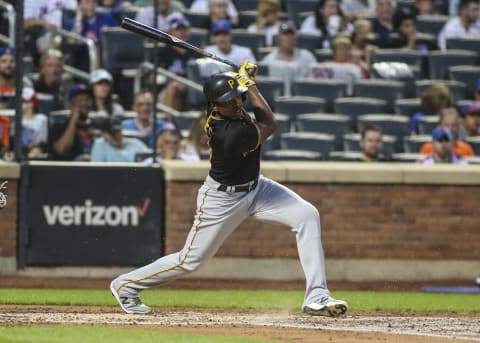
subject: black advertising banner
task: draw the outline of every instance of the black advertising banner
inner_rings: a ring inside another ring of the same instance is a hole
[[[73,164],[61,164],[33,162],[22,167],[20,213],[20,252],[26,254],[20,258],[25,265],[60,266],[96,265],[101,266],[131,266],[145,264],[162,256],[163,250],[164,220],[164,181],[162,169],[148,166],[128,166]]]

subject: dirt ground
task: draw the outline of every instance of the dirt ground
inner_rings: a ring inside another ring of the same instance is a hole
[[[380,342],[411,343],[450,342],[454,340],[465,342],[480,342],[480,314],[437,313],[433,314],[409,313],[349,312],[347,316],[340,318],[311,317],[295,311],[267,311],[239,310],[231,311],[221,310],[154,308],[154,313],[150,315],[128,315],[123,313],[119,307],[39,306],[2,305],[0,309],[0,326],[75,325],[106,325],[120,327],[127,330],[138,328],[161,332],[226,336],[308,343],[312,342]],[[285,282],[278,282],[251,280],[203,280],[183,279],[176,281],[164,288],[189,289],[270,289],[301,290],[305,287],[303,281]],[[0,287],[29,288],[99,288],[108,289],[109,279],[80,279],[1,277]],[[435,286],[434,283],[342,283],[330,282],[329,287],[333,290],[364,290],[417,291],[424,286]],[[441,282],[442,286],[454,285],[458,286],[466,284],[460,281]]]

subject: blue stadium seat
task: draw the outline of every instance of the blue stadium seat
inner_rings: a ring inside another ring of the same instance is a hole
[[[362,158],[362,153],[357,151],[334,151],[329,154],[329,160],[332,161],[344,161],[342,162],[349,161],[358,161]]]
[[[307,79],[293,81],[292,88],[294,95],[308,96],[319,97],[324,98],[326,102],[326,106],[325,108],[327,112],[333,112],[333,105],[334,99],[340,97],[345,96],[347,88],[347,83],[343,81],[335,80]]]
[[[419,134],[424,135],[430,135],[435,127],[437,127],[439,119],[438,116],[424,116],[419,119],[417,123],[418,127],[418,130]]]
[[[404,148],[404,152],[409,153],[418,153],[423,145],[423,144],[431,141],[432,140],[431,135],[427,134],[423,135],[415,135],[407,136],[403,137]]]
[[[300,114],[305,113],[319,112],[320,113],[325,111],[325,99],[318,97],[303,96],[297,95],[299,96],[284,96],[276,98],[274,106],[276,112],[289,115],[291,120],[291,121],[295,121],[297,116]]]
[[[470,137],[467,137],[466,141],[471,145],[475,153],[475,155],[480,156],[480,136],[474,136]]]
[[[448,50],[444,51],[436,51],[430,52],[428,57],[429,71],[429,75],[430,79],[448,79],[449,75],[449,67],[460,65],[475,65],[478,61],[478,54],[474,52],[466,50]]]
[[[407,98],[403,99],[398,99],[396,100],[394,105],[395,111],[395,113],[411,117],[416,113],[420,112],[421,110],[421,99],[419,98]]]
[[[406,163],[414,163],[419,160],[425,157],[426,156],[418,153],[409,153],[405,152],[403,153],[398,153],[392,154],[392,160],[393,162]]]
[[[448,80],[440,80],[433,79],[429,80],[423,80],[415,81],[415,97],[421,97],[421,94],[431,86],[435,84],[442,83],[446,85],[449,89],[453,96],[455,101],[461,100],[465,98],[466,94],[466,84],[462,82],[458,81]]]
[[[355,96],[360,97],[371,97],[386,100],[387,102],[387,111],[393,113],[394,109],[394,104],[396,100],[404,97],[404,83],[400,81],[391,80],[375,79],[368,79],[366,80],[362,80],[356,83],[354,87],[354,92]]]
[[[280,139],[280,145],[282,149],[305,150],[313,151],[321,153],[323,158],[328,158],[330,152],[335,150],[335,136],[330,134],[317,133],[305,132],[292,132],[288,133],[281,134]]]
[[[360,142],[361,138],[361,133],[349,133],[344,135],[343,139],[344,145],[344,151],[351,152],[361,152]],[[383,134],[382,138],[383,146],[383,150],[382,154],[385,159],[391,159],[391,157],[395,152],[395,146],[397,141],[396,137],[384,134]]]
[[[366,97],[340,97],[334,100],[334,107],[335,113],[340,114],[346,115],[350,117],[350,126],[352,130],[356,130],[357,126],[357,117],[360,115],[375,113],[385,113],[388,109],[386,100],[376,98]]]
[[[477,86],[477,82],[480,78],[480,66],[454,66],[449,68],[450,78],[452,80],[464,83],[466,86],[466,90],[465,99],[473,99],[474,94]]]
[[[145,57],[144,48],[144,38],[138,35],[119,27],[103,29],[100,33],[101,55],[101,60],[103,68],[110,70],[131,69],[136,69],[143,62]]]
[[[396,152],[402,152],[403,148],[402,141],[404,136],[408,136],[410,133],[410,121],[409,117],[400,115],[380,114],[371,114],[369,115],[362,115],[357,118],[358,126],[358,131],[361,132],[363,128],[367,125],[375,125],[381,128],[384,134],[393,136],[397,138],[396,145]]]
[[[465,50],[471,51],[476,53],[479,54],[480,50],[480,37],[476,36],[467,36],[465,37],[464,37],[447,38],[446,42],[446,46],[448,50],[456,49]]]
[[[343,135],[350,131],[349,128],[349,117],[344,115],[334,114],[310,113],[297,115],[296,128],[299,132],[308,132],[325,133],[335,135],[335,150],[343,150]]]
[[[449,15],[419,15],[416,19],[416,24],[417,32],[432,34],[437,35],[441,30],[445,24],[449,19]]]
[[[265,160],[278,161],[318,161],[322,159],[322,156],[320,152],[305,150],[282,149],[280,150],[272,150],[268,151],[261,157]]]

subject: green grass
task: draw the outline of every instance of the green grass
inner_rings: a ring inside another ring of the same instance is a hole
[[[201,290],[196,291],[186,290],[147,290],[142,293],[142,300],[147,304],[154,307],[183,308],[243,309],[253,309],[266,310],[270,309],[299,310],[303,300],[303,291],[235,291]],[[444,294],[421,293],[375,292],[358,291],[352,292],[333,292],[333,296],[348,301],[351,311],[388,311],[395,312],[404,311],[427,312],[480,312],[480,295]],[[78,305],[117,306],[114,299],[107,290],[63,290],[41,289],[0,289],[0,304],[62,305]]]
[[[108,342],[123,343],[138,342],[149,343],[147,342],[164,343],[227,343],[272,343],[275,341],[267,340],[258,340],[241,338],[206,335],[172,334],[143,330],[137,327],[131,329],[127,329],[85,326],[78,326],[76,327],[39,327],[17,328],[0,328],[0,342],[5,343],[25,343],[29,342],[42,343],[65,343]]]

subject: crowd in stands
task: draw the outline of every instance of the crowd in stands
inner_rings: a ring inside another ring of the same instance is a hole
[[[202,85],[204,79],[215,72],[230,70],[228,65],[202,58],[187,50],[162,44],[152,48],[145,39],[144,52],[129,45],[144,38],[131,34],[124,40],[106,33],[127,32],[119,28],[122,19],[128,17],[157,28],[239,65],[245,60],[259,65],[258,86],[276,114],[279,122],[276,134],[264,144],[263,159],[383,161],[409,161],[423,164],[446,163],[460,164],[475,163],[480,152],[480,2],[476,0],[254,0],[24,0],[24,72],[22,97],[22,149],[25,159],[73,161],[153,163],[168,159],[192,161],[208,159],[208,139],[203,129],[208,114],[202,95],[185,80]],[[13,112],[15,95],[16,48],[0,40],[0,159],[13,159],[15,129]],[[296,113],[282,113],[279,98],[284,102],[297,101]],[[347,98],[356,99],[351,110],[339,110],[339,102]],[[156,61],[159,67],[179,77],[155,74],[151,66]],[[315,101],[321,109],[313,112],[302,106],[301,97],[311,104]],[[132,68],[119,68],[120,64],[138,55],[142,58],[134,61]],[[0,25],[0,33],[13,35],[5,25]],[[112,56],[119,64],[110,64],[107,55]],[[299,121],[308,119],[310,124],[301,125]],[[294,136],[304,131],[311,134]],[[104,48],[108,39],[110,48]]]

